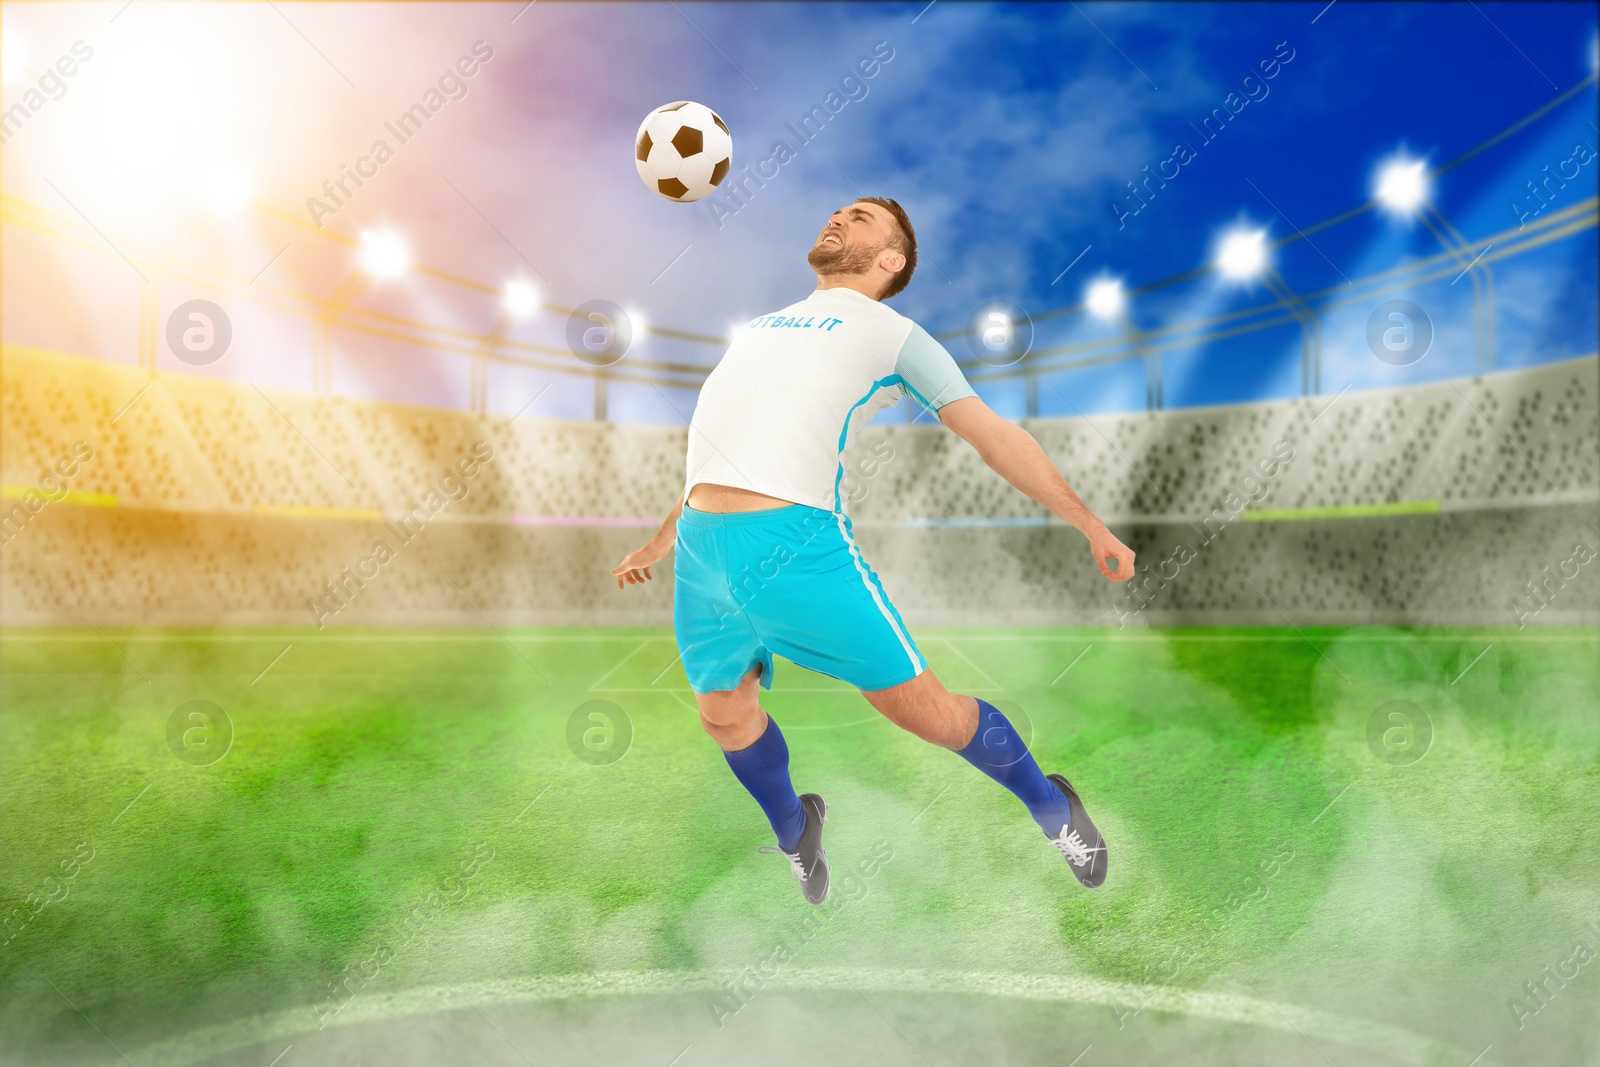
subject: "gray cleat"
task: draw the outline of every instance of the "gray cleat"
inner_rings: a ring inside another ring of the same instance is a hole
[[[1087,814],[1077,794],[1065,777],[1058,774],[1051,774],[1046,777],[1063,793],[1069,804],[1071,820],[1056,837],[1047,839],[1063,854],[1080,883],[1088,888],[1096,888],[1103,883],[1107,873],[1108,857],[1106,843]]]
[[[822,827],[826,824],[828,805],[818,794],[809,793],[799,796],[802,808],[806,815],[806,824],[795,852],[788,852],[774,846],[761,846],[759,852],[781,854],[790,861],[793,876],[800,880],[806,901],[813,904],[821,904],[827,897],[830,886],[829,869],[825,851],[821,846]]]

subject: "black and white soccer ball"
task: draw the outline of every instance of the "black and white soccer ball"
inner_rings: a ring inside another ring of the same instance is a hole
[[[651,190],[668,199],[681,202],[696,201],[708,195],[724,180],[731,166],[731,136],[727,126],[717,114],[703,104],[687,101],[680,101],[654,109],[640,125],[636,140],[636,167],[641,178]]]

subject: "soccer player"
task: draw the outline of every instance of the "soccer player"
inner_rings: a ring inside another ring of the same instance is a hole
[[[674,617],[676,640],[706,730],[767,817],[784,854],[810,903],[821,904],[829,889],[829,871],[820,837],[829,806],[816,793],[795,794],[784,736],[758,702],[759,688],[772,688],[774,654],[857,687],[872,706],[898,726],[957,754],[1016,795],[1084,887],[1099,887],[1107,872],[1107,846],[1066,777],[1043,773],[1005,715],[985,700],[949,693],[936,678],[851,534],[843,457],[864,422],[909,394],[970,445],[998,475],[1082,532],[1103,576],[1115,582],[1131,578],[1135,557],[1079,499],[1030,433],[994,413],[977,397],[950,354],[921,327],[881,302],[906,288],[917,264],[916,236],[904,209],[893,200],[864,196],[831,216],[807,256],[819,285],[807,299],[745,324],[704,384],[690,427],[685,492],[652,539],[611,570],[620,587],[653,579],[650,570],[676,543]]]

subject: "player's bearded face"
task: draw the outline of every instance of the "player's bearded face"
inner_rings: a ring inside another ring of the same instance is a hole
[[[820,274],[835,275],[865,275],[871,270],[886,247],[886,241],[870,248],[852,247],[844,234],[838,233],[840,240],[836,243],[827,239],[828,234],[824,235],[808,254],[808,261],[813,270]]]

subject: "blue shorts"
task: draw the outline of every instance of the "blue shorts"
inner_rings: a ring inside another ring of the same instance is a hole
[[[698,693],[735,689],[754,664],[762,665],[761,687],[772,688],[773,654],[866,691],[890,688],[919,675],[928,665],[853,538],[847,517],[807,505],[721,514],[698,511],[685,504],[678,522],[674,574],[674,621],[676,638],[691,687]]]

